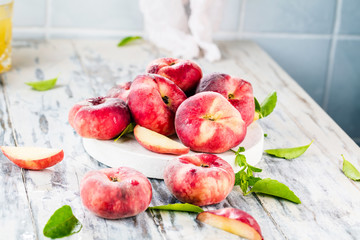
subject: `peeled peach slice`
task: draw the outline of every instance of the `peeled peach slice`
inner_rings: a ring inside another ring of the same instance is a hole
[[[237,235],[244,238],[251,240],[261,240],[263,239],[260,228],[256,220],[252,216],[245,212],[241,210],[234,208],[224,208],[224,209],[205,211],[198,214],[197,219],[202,222],[223,230]]]
[[[35,147],[23,147],[5,146],[1,146],[0,148],[4,155],[11,161],[15,164],[22,168],[34,170],[39,170],[47,168],[52,166],[58,163],[63,160],[64,154],[62,149],[43,148]]]
[[[135,125],[137,126],[134,129],[134,135],[137,141],[145,148],[151,151],[158,153],[163,153],[179,155],[188,153],[189,152],[189,148],[180,143],[177,142],[163,135],[156,132],[143,127],[139,125]]]

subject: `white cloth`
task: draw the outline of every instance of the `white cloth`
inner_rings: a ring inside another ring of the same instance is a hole
[[[145,22],[145,30],[150,41],[160,48],[164,48],[172,53],[173,57],[179,57],[189,59],[199,57],[202,50],[206,59],[210,61],[215,61],[221,59],[221,54],[219,48],[212,42],[212,34],[219,26],[222,16],[224,0],[190,0],[190,17],[187,15],[185,7],[189,1],[185,0],[140,0],[140,8],[143,14]]]

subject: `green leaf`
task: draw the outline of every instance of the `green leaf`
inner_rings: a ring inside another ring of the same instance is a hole
[[[245,166],[246,162],[246,157],[242,154],[237,154],[235,158],[235,164],[236,164],[241,167]]]
[[[32,82],[26,82],[24,83],[30,86],[35,90],[40,91],[45,91],[53,88],[56,84],[58,77],[55,78],[47,80]]]
[[[264,132],[264,137],[267,137],[269,135],[265,133]]]
[[[248,179],[248,185],[250,186],[252,186],[258,181],[262,179],[260,177],[256,177],[250,176]]]
[[[262,169],[258,168],[255,167],[248,164],[248,168],[249,168],[254,172],[262,172]]]
[[[270,149],[264,151],[267,153],[273,156],[281,158],[289,159],[293,159],[298,157],[302,155],[309,147],[313,142],[315,140],[312,140],[310,144],[303,146],[291,148]]]
[[[147,208],[149,209],[164,210],[173,211],[190,212],[199,213],[204,211],[203,209],[195,205],[190,204],[186,203],[182,204],[183,203],[174,203],[176,204],[172,204],[157,206]]]
[[[292,201],[292,202],[300,204],[301,202],[299,198],[295,195],[293,191],[292,191],[284,184],[272,179],[268,178],[260,180],[257,181],[249,192],[249,193],[253,192],[257,193],[261,193],[274,196]]]
[[[240,146],[237,151],[236,154],[237,152],[237,154],[241,152],[245,152],[245,148]]]
[[[341,155],[343,159],[343,166],[342,170],[347,177],[351,179],[356,181],[360,180],[360,173],[350,162],[345,159],[343,155]]]
[[[273,92],[269,94],[261,104],[260,106],[261,108],[261,115],[263,118],[269,115],[274,109],[276,105],[277,101],[277,93],[275,92]]]
[[[49,238],[60,238],[72,235],[73,234],[77,233],[81,230],[82,226],[82,225],[74,215],[73,215],[71,207],[68,205],[64,205],[64,206],[55,211],[53,215],[50,218],[44,228],[43,231],[44,236],[48,237]]]
[[[131,42],[135,40],[142,39],[142,37],[140,36],[129,36],[124,38],[118,43],[118,45],[116,46],[120,47],[124,46]]]
[[[134,128],[136,125],[136,123],[132,122],[131,123],[127,125],[127,126],[122,132],[114,141],[115,142],[121,138],[123,136],[129,133],[133,132]]]
[[[257,97],[254,97],[255,107],[255,112],[259,114],[259,118],[262,118],[263,117],[261,112],[261,108],[260,104],[256,98]]]

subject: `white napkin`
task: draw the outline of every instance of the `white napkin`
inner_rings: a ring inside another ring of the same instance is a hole
[[[187,15],[186,7],[189,1],[187,0],[140,0],[140,8],[144,16],[145,24],[145,30],[148,36],[149,40],[159,47],[170,51],[174,57],[179,57],[189,59],[195,58],[200,56],[200,49],[202,50],[206,59],[210,61],[215,61],[221,59],[221,54],[219,48],[212,42],[212,33],[218,28],[221,21],[224,3],[224,0],[190,0],[190,16]]]

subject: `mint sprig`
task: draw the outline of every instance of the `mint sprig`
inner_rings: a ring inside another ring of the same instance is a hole
[[[237,164],[241,169],[235,175],[235,185],[239,185],[244,195],[248,193],[248,188],[254,185],[257,181],[261,179],[262,178],[257,178],[253,176],[254,171],[255,172],[260,172],[263,170],[259,168],[257,168],[247,163],[245,155],[241,154],[241,153],[245,151],[244,147],[239,147],[237,151],[235,151],[231,149],[235,154],[236,155],[235,160],[235,164]]]
[[[271,92],[264,100],[261,104],[258,101],[254,96],[255,106],[255,111],[259,116],[259,120],[260,118],[264,118],[266,117],[272,113],[276,105],[277,101],[277,94],[274,90],[274,92]]]
[[[235,164],[242,168],[235,175],[235,185],[239,185],[242,191],[245,196],[251,193],[261,193],[285,199],[291,201],[295,203],[301,203],[300,199],[284,184],[277,181],[269,178],[263,179],[259,177],[254,177],[254,172],[262,172],[262,169],[253,166],[247,163],[245,155],[240,154],[246,150],[242,147],[239,147],[237,151],[230,150],[236,154],[235,160]]]

